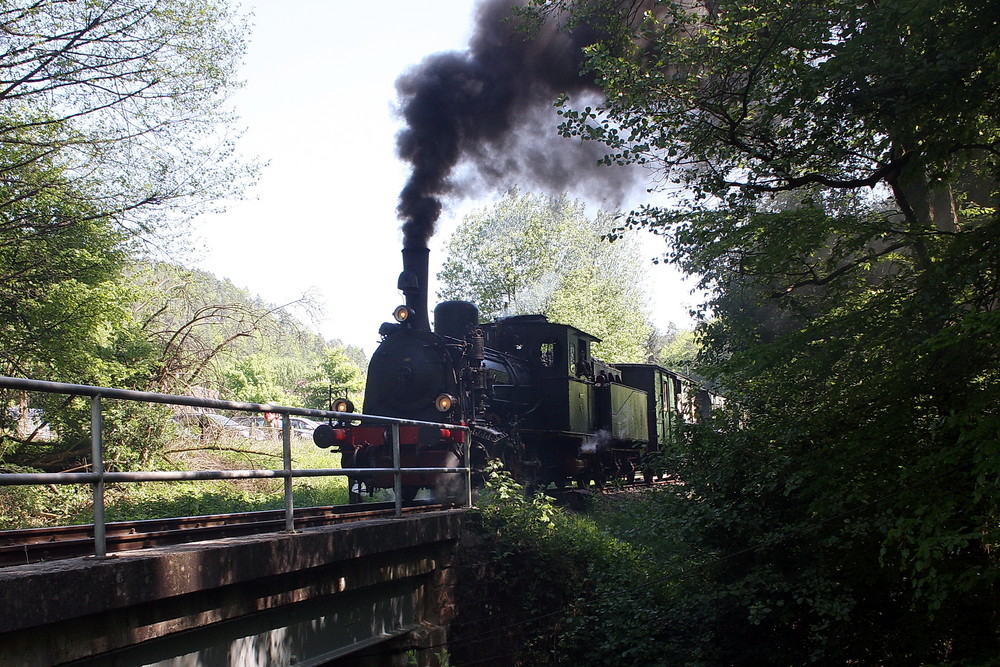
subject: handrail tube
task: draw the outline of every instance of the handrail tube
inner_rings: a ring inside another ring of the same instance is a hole
[[[391,428],[393,463],[394,470],[393,477],[395,508],[395,515],[399,518],[402,514],[402,486],[401,467],[400,444],[400,432],[398,423],[393,423]]]
[[[463,447],[463,453],[466,464],[464,467],[465,472],[466,494],[466,504],[469,508],[473,505],[472,490],[472,477],[471,473],[472,469],[471,464],[471,438],[466,438]]]
[[[359,413],[349,413],[276,405],[229,401],[159,393],[107,388],[87,385],[35,380],[0,375],[0,388],[8,388],[85,396],[100,395],[105,398],[178,405],[190,407],[208,407],[229,410],[253,412],[272,412],[281,414],[318,417],[322,419],[332,419],[352,421],[358,420],[407,425],[425,426],[469,431],[468,426],[456,424],[405,419]]]
[[[462,467],[388,468],[353,468],[286,470],[274,469],[191,471],[106,472],[101,474],[91,472],[71,473],[0,473],[0,486],[16,486],[50,484],[60,485],[95,483],[101,479],[108,483],[166,481],[197,481],[231,479],[253,479],[314,477],[333,476],[360,476],[374,474],[394,474],[398,471],[404,474],[430,473],[439,474],[464,474],[469,469]]]
[[[286,532],[294,532],[294,507],[292,482],[291,435],[291,419],[282,419],[282,449],[283,471],[286,475],[284,479],[285,522]]]

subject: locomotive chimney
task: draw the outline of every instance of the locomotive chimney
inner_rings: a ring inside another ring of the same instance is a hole
[[[429,331],[428,302],[429,249],[425,247],[404,247],[402,251],[403,261],[403,271],[398,278],[398,289],[402,291],[405,297],[405,304],[415,313],[412,325],[414,329]]]

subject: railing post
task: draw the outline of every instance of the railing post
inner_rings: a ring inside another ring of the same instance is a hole
[[[282,421],[282,433],[283,467],[285,473],[284,482],[285,510],[285,529],[289,532],[294,532],[294,511],[293,488],[291,472],[291,420],[289,414],[284,414]]]
[[[471,438],[472,434],[471,430],[465,431],[464,446],[464,458],[466,469],[465,475],[466,487],[466,508],[471,507],[473,503],[472,498],[472,488],[471,479],[472,475],[471,458]]]
[[[107,557],[107,550],[104,491],[105,491],[103,456],[102,429],[102,415],[101,394],[94,394],[91,401],[91,428],[92,462],[93,472],[98,475],[97,481],[92,484],[93,498],[95,556],[99,558]]]
[[[393,422],[391,427],[393,454],[394,480],[395,514],[399,518],[402,514],[402,480],[400,446],[400,431],[398,422]]]

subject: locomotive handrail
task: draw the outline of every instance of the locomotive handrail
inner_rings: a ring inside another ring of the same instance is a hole
[[[95,556],[103,557],[107,555],[104,491],[106,483],[133,482],[279,478],[284,480],[285,509],[285,530],[294,532],[293,478],[341,476],[378,473],[394,475],[396,516],[402,516],[401,480],[403,472],[465,474],[467,491],[464,506],[471,506],[471,474],[468,436],[464,440],[466,467],[401,467],[399,453],[399,425],[424,426],[469,432],[470,427],[463,424],[450,424],[363,414],[213,399],[12,377],[0,375],[0,388],[91,397],[91,421],[92,471],[59,473],[0,473],[0,486],[90,484],[93,489]],[[283,469],[108,472],[104,471],[102,428],[102,402],[104,398],[150,403],[251,412],[270,412],[278,414],[317,417],[325,420],[374,422],[390,425],[393,433],[394,466],[389,468],[370,468],[292,469],[291,464],[291,421],[283,418],[281,432]]]

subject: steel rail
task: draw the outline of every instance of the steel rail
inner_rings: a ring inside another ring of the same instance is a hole
[[[106,534],[108,551],[112,553],[246,535],[286,532],[284,509],[241,513],[107,523]],[[0,567],[85,556],[95,551],[95,524],[82,525],[0,531]],[[394,502],[295,509],[295,522],[301,528],[362,521],[368,519],[395,515]],[[405,514],[441,510],[456,506],[418,500],[402,508]]]

